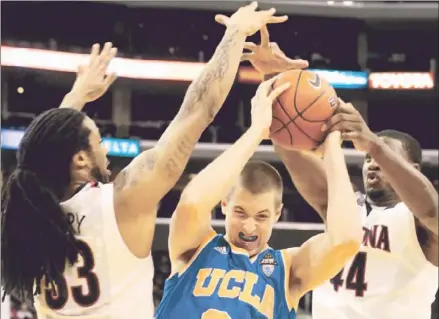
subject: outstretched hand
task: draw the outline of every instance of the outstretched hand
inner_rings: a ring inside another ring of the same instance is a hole
[[[295,60],[288,58],[275,42],[270,42],[268,29],[265,24],[260,30],[261,42],[259,45],[251,42],[246,42],[243,47],[251,52],[247,53],[243,53],[241,61],[249,61],[258,72],[264,75],[281,73],[293,69],[300,69],[307,68],[309,65],[308,61],[300,59]]]
[[[71,92],[83,98],[85,103],[94,101],[102,96],[107,91],[111,84],[115,81],[117,77],[115,73],[107,75],[106,74],[110,63],[117,53],[117,48],[113,47],[111,42],[107,42],[100,53],[100,44],[94,44],[92,48],[88,64],[79,66],[78,68],[77,77]]]
[[[273,7],[269,10],[256,11],[259,4],[255,1],[247,5],[240,8],[230,17],[221,14],[215,15],[215,21],[228,27],[235,27],[246,34],[248,37],[254,34],[267,24],[277,23],[281,23],[285,22],[289,18],[286,16],[274,16],[276,11]]]

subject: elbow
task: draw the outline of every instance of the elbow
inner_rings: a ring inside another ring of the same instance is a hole
[[[180,198],[179,203],[178,201],[178,206],[183,207],[196,207],[200,196],[195,196],[194,192],[191,189],[190,185],[188,185],[182,192]]]
[[[181,194],[180,199],[178,203],[178,207],[183,208],[186,210],[197,211],[201,211],[206,205],[205,206],[205,201],[201,195],[199,194],[203,194],[201,193],[198,187],[193,187],[190,183],[183,191]]]

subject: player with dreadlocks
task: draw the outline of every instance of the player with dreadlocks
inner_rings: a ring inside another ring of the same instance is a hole
[[[2,247],[1,262],[3,294],[2,299],[8,294],[13,294],[21,300],[33,300],[33,296],[42,294],[51,297],[44,302],[53,306],[69,297],[64,285],[65,281],[63,274],[66,269],[66,262],[71,266],[78,262],[78,256],[83,256],[84,243],[76,240],[75,235],[79,233],[72,213],[65,214],[63,209],[69,201],[59,204],[72,197],[86,186],[86,182],[93,180],[93,184],[109,182],[110,173],[107,169],[108,162],[98,129],[93,121],[84,114],[80,112],[86,103],[97,99],[104,94],[116,78],[116,74],[105,75],[108,65],[118,51],[108,42],[99,55],[99,44],[93,46],[89,64],[79,67],[77,77],[71,92],[65,96],[60,108],[47,111],[38,116],[30,125],[21,140],[17,154],[17,167],[3,186],[1,208],[2,227],[1,240]],[[50,286],[57,287],[58,296],[53,298],[53,291],[45,289]],[[92,298],[93,291],[88,291],[88,298]]]

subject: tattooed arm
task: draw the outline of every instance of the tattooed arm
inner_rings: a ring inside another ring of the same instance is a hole
[[[170,189],[174,186],[181,175],[196,144],[202,133],[211,122],[219,110],[228,94],[234,81],[238,68],[246,34],[238,28],[232,26],[227,29],[223,38],[210,61],[198,77],[189,87],[180,110],[154,148],[144,152],[137,157],[119,174],[114,183],[114,204],[116,217],[120,231],[125,242],[133,253],[140,257],[145,256],[149,253],[152,242],[156,213],[156,208],[159,202]]]

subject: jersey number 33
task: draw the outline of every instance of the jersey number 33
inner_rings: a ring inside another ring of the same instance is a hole
[[[48,288],[45,289],[45,299],[48,307],[53,310],[60,310],[65,306],[69,298],[73,298],[76,304],[82,307],[89,307],[95,304],[98,300],[100,296],[100,289],[98,277],[96,275],[93,271],[95,264],[94,257],[91,249],[87,243],[77,239],[77,245],[80,256],[83,260],[83,265],[78,267],[77,268],[77,273],[78,279],[83,279],[85,284],[69,287],[65,278],[61,277],[56,287]]]

